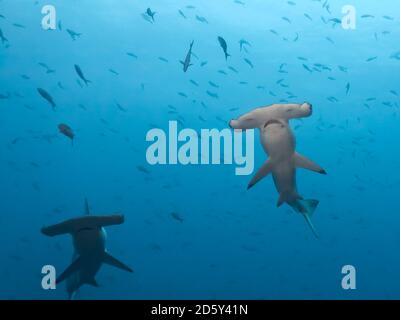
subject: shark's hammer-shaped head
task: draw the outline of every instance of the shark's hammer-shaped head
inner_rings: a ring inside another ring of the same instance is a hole
[[[302,104],[274,104],[269,106],[257,108],[243,115],[237,119],[229,121],[229,126],[234,129],[244,130],[248,129],[261,128],[265,125],[264,124],[272,120],[277,119],[283,120],[287,121],[291,119],[309,117],[312,113],[312,105],[306,102]]]

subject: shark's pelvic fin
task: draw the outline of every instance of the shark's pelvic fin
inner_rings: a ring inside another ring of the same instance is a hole
[[[82,257],[78,257],[75,261],[73,261],[67,269],[57,278],[56,283],[57,284],[61,283],[64,280],[72,275],[76,272],[80,270],[82,266],[83,261]]]
[[[115,267],[129,272],[133,272],[133,270],[123,263],[106,252],[104,252],[103,259],[103,263],[108,264]]]
[[[94,279],[96,278],[93,278],[85,282],[87,283],[87,284],[95,287],[99,287],[99,286],[96,280]]]
[[[271,173],[272,169],[272,163],[270,159],[268,159],[261,167],[254,176],[248,185],[248,189],[252,188],[254,185],[270,173]]]
[[[317,164],[312,161],[308,159],[302,155],[296,152],[295,152],[294,156],[295,164],[296,167],[301,168],[307,169],[321,174],[327,174],[325,170]]]

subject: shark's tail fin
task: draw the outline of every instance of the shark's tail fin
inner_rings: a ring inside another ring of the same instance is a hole
[[[313,225],[311,220],[312,216],[316,209],[320,201],[316,200],[296,200],[299,202],[300,206],[299,210],[303,215],[307,223],[310,227],[312,231],[316,238],[320,238],[319,237]]]
[[[88,86],[88,84],[92,83],[93,82],[87,79],[84,79],[85,85]]]

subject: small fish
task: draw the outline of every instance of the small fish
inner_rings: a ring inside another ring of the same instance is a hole
[[[335,44],[335,42],[329,37],[324,38],[332,44]]]
[[[303,64],[303,68],[310,72],[310,73],[313,72],[306,64]]]
[[[53,99],[48,92],[41,88],[37,88],[38,93],[48,102],[50,103],[53,109],[54,110],[56,106],[56,105]]]
[[[115,102],[116,105],[118,109],[122,111],[123,112],[127,112],[127,109],[123,107],[117,102]]]
[[[0,29],[0,38],[2,42],[3,45],[5,42],[8,42],[8,39],[5,37],[3,32],[1,28]]]
[[[70,29],[66,29],[67,32],[74,41],[76,40],[76,38],[81,36],[81,33],[78,33]]]
[[[348,69],[348,68],[342,66],[338,66],[339,70],[343,72],[347,73]]]
[[[150,174],[150,171],[148,169],[141,165],[139,165],[135,167],[139,170],[138,171],[142,172],[146,174]]]
[[[217,99],[219,98],[218,94],[216,93],[211,92],[207,90],[206,93],[211,97]]]
[[[347,83],[346,88],[346,95],[348,95],[350,90],[350,83]]]
[[[312,17],[308,14],[306,13],[304,13],[304,16],[311,21],[313,21]]]
[[[219,38],[217,38],[220,45],[223,50],[223,51],[225,55],[225,56],[226,61],[228,57],[231,56],[227,51],[227,44],[225,40],[220,36],[217,37]]]
[[[203,67],[204,66],[209,62],[205,61],[202,61],[204,62],[201,62],[200,66]]]
[[[250,60],[246,58],[244,58],[244,61],[252,68],[254,68],[254,66]]]
[[[112,69],[109,69],[109,72],[115,74],[113,75],[118,75],[120,74],[116,71]]]
[[[229,69],[232,71],[236,73],[238,73],[238,70],[231,66],[228,66],[228,70]]]
[[[169,62],[168,59],[167,59],[163,57],[162,57],[157,58],[161,61],[164,61],[162,62],[168,63]]]
[[[23,25],[18,23],[13,23],[13,26],[19,28],[24,28],[22,29],[27,28]]]
[[[208,22],[206,18],[201,16],[196,15],[195,17],[196,19],[197,20],[202,23],[204,23],[208,24]]]
[[[289,23],[290,24],[291,24],[291,20],[290,19],[286,17],[282,17],[282,21],[283,20]]]
[[[7,95],[0,94],[0,100],[4,100],[9,98],[10,96],[10,95],[8,92]]]
[[[200,85],[195,81],[191,79],[190,81],[193,85],[198,86]]]
[[[370,14],[365,14],[360,16],[362,17],[360,18],[374,18],[376,17]]]
[[[152,20],[154,23],[155,19],[154,21],[154,16],[156,13],[157,12],[153,12],[150,8],[147,8],[146,13]]]
[[[208,82],[210,85],[211,86],[215,88],[219,88],[219,85],[218,85],[211,81]]]
[[[62,26],[61,19],[58,24],[58,28],[61,32],[62,30]]]
[[[275,35],[279,36],[277,35],[279,35],[277,31],[273,29],[268,30]]]
[[[172,218],[180,222],[181,224],[184,220],[178,213],[174,212],[172,212],[171,215]]]
[[[72,145],[73,145],[74,138],[74,134],[72,130],[68,125],[64,124],[59,124],[58,126],[59,132],[67,137],[72,140],[71,141]]]
[[[178,92],[178,95],[183,96],[181,97],[187,98],[188,97],[185,93],[181,92]]]
[[[370,62],[375,60],[379,57],[375,56],[373,57],[371,57],[366,60],[366,62]]]
[[[84,81],[87,86],[89,82],[90,84],[91,82],[91,81],[85,78],[81,69],[78,65],[75,64],[74,67],[76,72],[80,78]]]
[[[243,39],[242,39],[239,41],[240,49],[241,52],[245,45],[246,46],[250,46],[251,48],[251,45],[247,40]]]
[[[188,51],[185,58],[185,61],[180,60],[182,61],[179,62],[183,65],[183,71],[186,72],[191,65],[192,48],[194,43],[194,39],[191,43]]]
[[[179,14],[185,19],[187,18],[185,15],[182,10],[178,10]]]
[[[135,54],[130,52],[127,52],[127,55],[136,59],[139,57]]]

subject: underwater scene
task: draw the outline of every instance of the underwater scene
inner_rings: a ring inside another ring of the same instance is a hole
[[[0,299],[80,299],[142,300],[147,299],[243,299],[247,300],[304,299],[400,299],[400,220],[398,199],[400,192],[400,8],[396,0],[74,0],[0,0]]]

